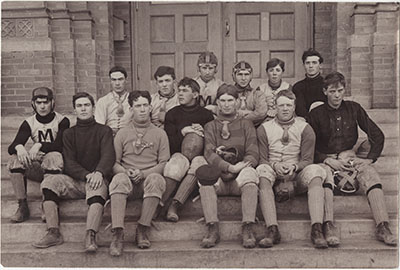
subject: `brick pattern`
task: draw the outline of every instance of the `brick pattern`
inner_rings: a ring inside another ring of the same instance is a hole
[[[315,2],[315,15],[314,30],[315,28],[314,37],[314,46],[316,50],[320,52],[324,59],[322,70],[322,74],[326,75],[332,71],[332,38],[331,33],[336,33],[336,26],[332,22],[333,18],[332,14],[335,3],[323,3]]]

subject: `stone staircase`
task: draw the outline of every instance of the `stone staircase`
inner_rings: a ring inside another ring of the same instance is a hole
[[[6,167],[8,157],[7,148],[23,118],[19,117],[2,117],[1,144],[1,264],[5,267],[188,267],[220,267],[305,268],[332,268],[337,267],[354,268],[389,268],[398,267],[398,248],[389,247],[375,240],[374,232],[375,226],[366,198],[360,194],[352,196],[334,196],[334,206],[336,225],[340,228],[342,244],[337,248],[318,250],[313,247],[310,240],[310,222],[308,214],[307,197],[300,196],[291,201],[277,204],[278,220],[282,237],[282,243],[269,249],[244,249],[241,245],[241,203],[238,197],[219,197],[219,209],[221,241],[214,249],[201,249],[199,244],[206,231],[205,223],[197,221],[203,216],[200,201],[189,201],[181,211],[181,220],[177,223],[169,223],[160,219],[156,220],[149,236],[153,246],[147,250],[140,250],[133,243],[136,226],[141,207],[141,201],[129,201],[127,207],[124,252],[123,256],[114,259],[107,253],[112,234],[107,226],[110,222],[110,206],[106,207],[102,226],[98,234],[99,250],[96,255],[88,255],[84,253],[83,241],[85,233],[85,224],[87,207],[83,200],[64,201],[60,204],[61,228],[65,244],[41,250],[32,247],[31,243],[41,238],[45,232],[47,226],[40,219],[41,196],[38,183],[28,182],[28,199],[32,218],[24,223],[14,224],[9,222],[9,218],[15,211],[17,207]],[[384,131],[386,138],[383,154],[374,165],[381,175],[385,194],[386,203],[390,216],[390,227],[398,236],[399,144],[399,114],[397,110],[385,109],[383,110],[368,110],[369,115]],[[258,208],[257,215],[261,221],[256,225],[257,238],[263,237],[263,223],[261,213]],[[366,136],[360,131],[360,141]]]

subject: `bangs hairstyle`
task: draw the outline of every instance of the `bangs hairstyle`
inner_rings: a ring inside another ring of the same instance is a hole
[[[110,69],[109,74],[110,77],[112,73],[117,72],[121,72],[125,77],[126,79],[127,77],[127,72],[125,68],[120,66],[114,66],[114,67]]]
[[[266,72],[268,72],[268,69],[275,67],[279,65],[284,73],[285,69],[285,62],[277,58],[273,58],[267,62],[266,67]]]
[[[340,84],[344,87],[346,87],[346,83],[344,75],[339,72],[332,72],[326,76],[323,82],[323,86],[325,90],[326,89],[330,86],[332,85],[332,86],[336,87]]]
[[[95,102],[93,96],[92,97],[89,93],[85,92],[79,92],[75,94],[72,99],[73,107],[74,109],[76,106],[75,102],[80,98],[88,98],[90,101],[93,107],[95,104]]]
[[[282,97],[286,97],[294,101],[294,102],[296,101],[296,97],[294,93],[293,94],[292,90],[286,89],[284,90],[282,90],[276,94],[275,100],[275,104],[278,99],[278,98],[284,96]]]
[[[144,91],[140,90],[135,90],[131,92],[130,91],[128,98],[128,102],[131,107],[133,106],[133,102],[138,100],[139,97],[143,97],[147,99],[150,105],[151,103],[151,97],[149,92],[145,90]]]
[[[184,77],[183,79],[179,81],[178,86],[178,87],[182,86],[186,86],[191,88],[193,92],[200,92],[200,87],[198,83],[194,80],[188,77]]]
[[[311,48],[306,51],[305,50],[302,56],[302,61],[304,65],[306,58],[311,56],[315,56],[319,57],[319,63],[322,64],[324,60],[323,59],[323,58],[319,52]]]
[[[174,80],[176,79],[175,72],[174,68],[173,68],[169,66],[159,66],[154,74],[154,79],[157,80],[157,77],[161,77],[165,75],[171,75],[171,76]]]
[[[236,99],[238,99],[239,95],[236,86],[229,84],[223,84],[217,89],[216,99],[219,99],[221,95],[227,94],[232,96]]]

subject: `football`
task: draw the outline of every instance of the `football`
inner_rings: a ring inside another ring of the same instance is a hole
[[[194,157],[202,155],[204,146],[204,138],[195,133],[188,133],[184,138],[181,147],[181,153],[188,158],[189,162],[190,160],[191,162]]]

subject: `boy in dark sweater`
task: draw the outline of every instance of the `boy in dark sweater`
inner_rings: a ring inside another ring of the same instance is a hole
[[[85,247],[85,252],[96,252],[98,248],[95,239],[101,223],[104,205],[108,195],[108,183],[111,177],[112,169],[115,162],[115,153],[113,143],[113,133],[111,128],[105,125],[97,123],[93,117],[94,111],[94,100],[92,96],[84,92],[80,92],[73,96],[73,104],[77,117],[77,125],[65,131],[63,138],[63,154],[65,166],[64,174],[46,176],[41,185],[41,189],[44,197],[43,204],[44,211],[48,228],[47,233],[44,237],[32,245],[38,248],[45,248],[63,243],[63,238],[59,230],[58,204],[61,199],[77,199],[86,198],[86,201],[89,206],[87,218],[86,230]]]
[[[170,221],[177,222],[179,218],[178,213],[178,208],[183,205],[188,197],[196,187],[196,179],[194,174],[198,167],[207,163],[202,155],[203,151],[191,160],[180,152],[184,136],[190,133],[195,133],[204,138],[204,133],[203,128],[205,124],[214,119],[212,112],[200,106],[197,100],[200,92],[200,86],[195,80],[185,77],[178,83],[178,97],[180,105],[168,111],[166,115],[165,128],[169,141],[171,154],[172,156],[164,168],[164,176],[166,180],[166,191],[163,196],[163,203],[165,203],[179,184],[179,187],[168,210],[166,219]]]

